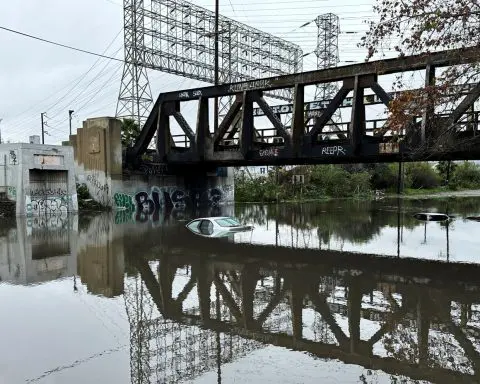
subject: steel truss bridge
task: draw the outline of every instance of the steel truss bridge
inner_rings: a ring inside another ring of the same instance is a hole
[[[459,88],[458,93],[464,97],[448,110],[439,112],[432,106],[410,121],[394,135],[386,126],[387,114],[375,119],[368,118],[369,110],[376,105],[391,107],[391,101],[399,95],[386,91],[380,84],[380,77],[421,70],[426,80],[425,88],[435,84],[435,69],[458,65],[476,63],[480,55],[480,48],[475,47],[378,61],[242,82],[160,94],[134,146],[128,149],[126,163],[137,168],[156,132],[155,161],[175,165],[200,164],[216,166],[232,166],[270,164],[339,163],[379,162],[451,159],[480,159],[480,131],[475,103],[480,94],[480,84],[472,84]],[[333,99],[319,102],[307,102],[306,87],[327,83],[340,83],[341,87]],[[214,99],[233,95],[234,101],[216,131],[212,132],[209,111]],[[294,103],[281,106],[269,104],[265,96],[270,90],[293,89]],[[196,126],[188,123],[183,110],[185,103],[197,101]],[[332,121],[332,117],[338,110],[351,116],[344,121]],[[287,114],[291,116],[291,126],[283,125],[281,117]],[[178,125],[183,134],[172,134],[172,124]],[[437,145],[445,131],[449,132],[448,139]],[[259,117],[267,120],[267,125],[258,122]]]
[[[138,279],[145,291],[143,301],[137,299],[137,309],[148,301],[155,307],[150,316],[144,316],[132,325],[132,383],[149,383],[155,370],[175,372],[160,382],[178,382],[214,370],[221,376],[221,366],[265,345],[272,345],[309,353],[320,358],[332,359],[417,380],[454,383],[478,382],[480,378],[480,266],[323,250],[295,249],[234,243],[200,238],[194,235],[187,238],[169,232],[163,241],[143,236],[127,245],[127,260],[138,272]],[[315,316],[313,327],[319,332],[312,336],[305,333],[305,310],[313,311]],[[363,336],[360,324],[365,318],[376,323],[377,329],[373,335]],[[180,274],[184,274],[184,284],[178,289],[173,282]],[[152,250],[145,256],[139,257],[138,252],[141,242],[143,248]],[[185,300],[193,294],[199,304],[193,307]],[[378,342],[384,345],[386,353],[375,352],[374,347]],[[160,357],[165,360],[161,365],[151,363]],[[170,343],[168,348],[158,346]]]

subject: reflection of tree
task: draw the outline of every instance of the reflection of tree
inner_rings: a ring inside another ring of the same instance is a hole
[[[412,363],[415,363],[418,357],[418,349],[416,343],[416,337],[415,333],[416,329],[412,327],[408,319],[399,324],[395,330],[385,335],[383,343],[388,355],[398,360],[405,361]]]
[[[261,205],[244,205],[236,206],[235,213],[240,220],[258,225],[265,225],[267,221],[275,221],[280,225],[287,225],[297,229],[303,229],[307,230],[316,228],[319,237],[325,245],[333,238],[337,238],[354,243],[363,243],[370,240],[386,227],[398,228],[399,211],[397,202],[386,199],[381,201],[334,200],[324,202],[299,204]],[[466,198],[450,199],[426,199],[420,200],[406,199],[401,201],[400,220],[402,228],[412,229],[423,224],[413,217],[413,213],[421,211],[444,212],[464,217],[480,212],[480,198]]]

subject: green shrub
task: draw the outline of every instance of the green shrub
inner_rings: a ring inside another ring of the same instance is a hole
[[[371,172],[371,185],[373,189],[378,190],[391,189],[396,188],[397,179],[398,175],[398,170],[396,174],[393,167],[387,164],[376,164]]]
[[[91,197],[90,195],[87,187],[86,184],[78,184],[77,182],[76,187],[78,200],[84,200],[91,199]]]
[[[417,189],[428,189],[437,187],[440,185],[441,179],[439,175],[435,171],[429,163],[425,162],[420,162],[418,163],[411,163],[407,164],[405,168],[405,172],[408,176],[410,181],[410,187]]]
[[[458,187],[459,188],[473,189],[474,188],[480,188],[480,166],[472,162],[466,161],[457,165],[454,171],[452,179],[452,187],[454,188]]]

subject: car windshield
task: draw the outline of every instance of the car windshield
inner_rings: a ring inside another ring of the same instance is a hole
[[[230,227],[241,226],[242,224],[235,219],[231,218],[224,218],[220,219],[216,219],[215,222],[219,225],[223,227]]]

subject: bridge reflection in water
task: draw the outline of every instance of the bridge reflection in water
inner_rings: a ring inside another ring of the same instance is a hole
[[[220,381],[222,365],[245,355],[250,351],[270,345],[306,352],[317,358],[338,360],[407,379],[454,383],[480,381],[479,353],[480,335],[480,266],[413,259],[400,259],[328,250],[292,249],[270,246],[260,246],[203,238],[187,233],[184,228],[174,227],[162,231],[164,237],[143,235],[141,240],[133,238],[125,242],[126,263],[135,268],[139,276],[125,280],[125,299],[131,325],[131,370],[133,383],[170,382],[191,379],[207,371],[216,370]]]
[[[252,206],[235,210],[237,216],[256,225],[252,238],[259,240],[263,235],[273,245],[252,245],[245,234],[219,239],[202,238],[188,231],[177,215],[164,216],[159,222],[117,222],[111,215],[33,222],[20,220],[0,228],[0,280],[12,284],[32,285],[65,278],[67,288],[88,293],[101,310],[119,305],[107,315],[120,324],[122,339],[129,347],[131,383],[213,382],[216,374],[217,381],[231,382],[232,367],[237,377],[255,382],[286,369],[281,375],[288,383],[294,374],[293,369],[308,370],[311,378],[318,378],[324,368],[328,383],[343,374],[339,381],[368,383],[421,380],[446,383],[479,382],[480,312],[480,265],[454,262],[459,260],[477,262],[475,251],[480,243],[473,235],[479,224],[463,219],[480,211],[480,201],[463,199],[461,204],[422,202],[422,210],[454,213],[456,217],[451,223],[429,223],[427,234],[424,224],[412,218],[412,212],[418,211],[418,203],[405,201],[401,210],[387,202],[318,204],[314,207],[281,205],[268,207]],[[297,239],[311,239],[298,242],[289,235],[293,231],[305,232]],[[56,311],[48,320],[48,324],[61,324]],[[328,249],[333,238],[342,240],[336,250]],[[384,255],[365,253],[370,249],[380,250]],[[348,245],[361,253],[344,252]],[[417,247],[410,258],[407,246]],[[90,346],[92,339],[78,340],[79,345],[83,341]],[[296,365],[302,357],[307,361],[300,367]],[[204,216],[210,212],[197,212],[193,216]],[[50,366],[46,374],[58,371]],[[34,287],[31,300],[37,300]],[[301,373],[299,382],[309,375]],[[239,373],[247,365],[249,372]],[[82,330],[80,318],[76,327]]]

